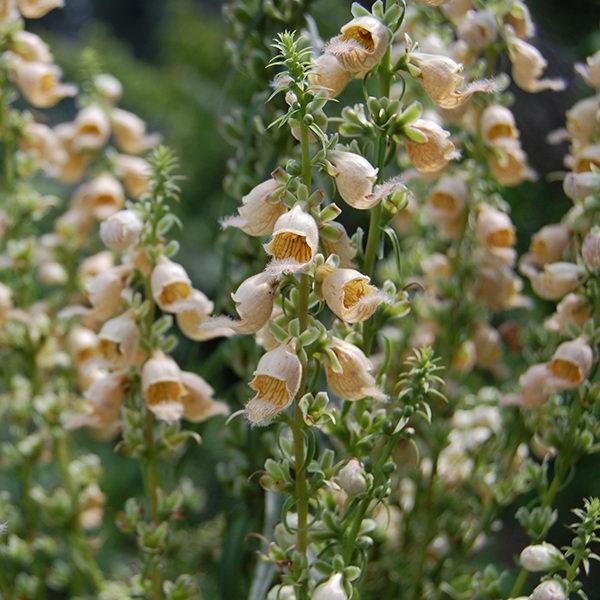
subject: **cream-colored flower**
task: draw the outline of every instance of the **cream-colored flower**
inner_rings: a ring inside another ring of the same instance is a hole
[[[410,60],[419,68],[420,73],[417,77],[430,99],[441,108],[448,109],[454,109],[464,104],[475,93],[492,91],[495,87],[493,82],[484,80],[480,81],[475,81],[465,85],[462,73],[463,65],[446,56],[416,52],[410,54]]]
[[[313,592],[311,596],[311,600],[348,600],[349,597],[346,592],[343,583],[343,576],[339,573],[335,573],[330,576],[328,580],[318,585]]]
[[[570,231],[568,227],[561,223],[543,226],[538,232],[533,235],[529,250],[529,255],[534,263],[541,266],[550,263],[560,261],[569,243],[570,237]]]
[[[217,317],[208,320],[199,327],[206,333],[218,330],[229,331],[233,330],[239,333],[249,334],[258,332],[268,321],[273,309],[273,304],[279,281],[278,277],[267,271],[252,276],[245,280],[231,296],[240,319],[236,321],[226,317]]]
[[[112,75],[107,73],[102,73],[94,76],[94,85],[98,93],[106,100],[112,104],[116,103],[121,98],[123,89],[122,90],[122,85],[118,79]]]
[[[341,93],[351,78],[351,73],[347,71],[340,61],[333,54],[326,52],[320,56],[314,61],[310,72],[308,78],[311,85],[320,90],[324,90],[329,98],[335,98]]]
[[[592,166],[600,168],[600,144],[593,144],[585,147],[576,153],[573,164],[573,171],[578,174],[580,173],[591,172]]]
[[[86,209],[97,219],[102,221],[106,219],[116,212],[123,208],[125,201],[125,196],[124,191],[119,181],[108,173],[102,173],[93,179],[77,188],[71,202],[72,207]]]
[[[480,122],[480,129],[483,139],[489,144],[493,146],[498,139],[505,138],[516,139],[519,135],[514,116],[511,110],[499,104],[492,104],[483,111]]]
[[[553,375],[560,383],[561,387],[568,389],[576,387],[586,378],[590,371],[593,364],[593,351],[585,338],[579,337],[577,339],[560,344],[554,353],[549,363],[549,369]]]
[[[533,46],[527,42],[514,36],[509,42],[509,56],[512,63],[512,77],[516,85],[525,91],[531,93],[535,93],[547,90],[559,91],[565,89],[565,84],[564,80],[559,78],[551,79],[542,79],[541,77],[547,66],[547,62],[539,51]]]
[[[431,190],[427,198],[427,203],[428,215],[436,223],[441,220],[453,219],[460,215],[463,211],[468,197],[468,189],[466,183],[461,177],[444,175],[440,179]]]
[[[354,261],[357,251],[344,227],[340,222],[332,221],[327,224],[330,231],[333,230],[336,235],[322,236],[321,242],[328,255],[335,254],[339,257],[339,266],[343,268],[350,268],[354,266]]]
[[[593,96],[579,101],[572,106],[566,113],[566,124],[569,135],[574,142],[584,145],[587,145],[591,140],[597,128],[597,116],[600,109],[600,97]]]
[[[302,365],[291,345],[286,344],[264,354],[259,361],[252,380],[249,384],[250,388],[256,392],[255,396],[246,404],[246,414],[249,421],[256,425],[267,425],[292,402],[299,389],[302,376]]]
[[[64,265],[55,260],[49,260],[40,263],[38,267],[38,275],[42,283],[49,286],[62,286],[68,281],[69,275]]]
[[[6,285],[0,282],[0,326],[3,324],[13,306],[12,294],[12,289]]]
[[[139,154],[144,152],[157,145],[160,141],[160,136],[157,134],[146,134],[146,123],[136,115],[130,112],[116,108],[110,112],[110,120],[112,125],[112,129],[118,148],[124,152],[131,154]]]
[[[350,459],[338,472],[337,477],[337,481],[341,488],[350,496],[355,496],[364,493],[367,488],[367,481],[364,466],[356,459]]]
[[[476,350],[474,342],[471,340],[465,340],[457,347],[452,357],[451,364],[451,368],[461,373],[467,373],[472,370],[476,363]]]
[[[186,394],[183,398],[184,418],[192,422],[203,422],[214,416],[221,415],[228,415],[230,412],[229,407],[223,402],[214,400],[214,390],[205,380],[195,373],[181,371],[181,380],[186,390]]]
[[[151,285],[153,298],[163,312],[176,313],[189,307],[189,301],[192,295],[193,290],[191,281],[184,268],[180,265],[161,255],[151,274]]]
[[[451,274],[452,270],[450,261],[446,255],[438,252],[427,255],[422,261],[421,266],[424,277],[424,282],[426,290],[432,294],[437,294],[439,290],[439,282],[448,280]]]
[[[110,135],[110,125],[108,117],[105,111],[98,104],[92,104],[79,111],[74,121],[75,131],[73,142],[73,148],[77,151],[97,150],[105,145]]]
[[[529,600],[568,600],[568,595],[562,583],[554,579],[544,581],[537,586],[529,597]]]
[[[15,56],[11,63],[11,75],[14,82],[29,103],[37,108],[50,108],[64,98],[74,96],[77,92],[77,87],[71,84],[60,83],[61,71],[56,65],[44,63],[25,61]]]
[[[92,483],[84,488],[80,493],[79,502],[80,509],[79,516],[79,522],[81,527],[85,530],[95,529],[101,525],[104,512],[104,508],[106,497],[99,487],[97,483]]]
[[[521,279],[515,275],[511,268],[497,259],[494,263],[490,262],[482,265],[478,273],[478,278],[475,287],[475,291],[477,298],[489,308],[495,311],[503,310],[520,306],[528,306],[527,302],[521,294],[523,285]]]
[[[0,0],[0,25],[3,25],[11,23],[19,19],[20,15],[16,5],[16,0]]]
[[[514,226],[509,216],[505,213],[487,204],[483,204],[479,208],[477,216],[475,228],[476,234],[480,242],[485,246],[489,248],[504,248],[514,246],[516,239]]]
[[[600,269],[600,231],[598,228],[594,228],[585,236],[582,246],[582,257],[587,267],[593,270]]]
[[[100,236],[104,244],[109,248],[113,250],[124,250],[137,243],[143,228],[143,223],[137,212],[133,210],[127,209],[114,213],[100,224]]]
[[[322,294],[330,310],[338,317],[347,323],[356,323],[364,321],[371,317],[380,304],[388,301],[387,296],[370,284],[370,278],[353,269],[338,268],[334,270],[324,278],[322,285]]]
[[[328,157],[335,169],[334,177],[339,194],[346,203],[355,208],[364,210],[372,208],[378,199],[373,193],[373,187],[377,178],[378,169],[374,168],[369,161],[360,155],[351,152],[336,151],[329,153]]]
[[[563,335],[567,333],[569,326],[574,325],[581,328],[589,318],[591,313],[591,308],[584,297],[573,293],[569,293],[558,303],[554,314],[545,321],[544,326],[548,329],[558,331]]]
[[[14,33],[12,37],[12,42],[11,51],[26,61],[44,63],[53,63],[53,57],[48,45],[37,35],[27,31],[22,30]]]
[[[74,123],[62,123],[54,128],[54,132],[61,143],[63,149],[66,154],[66,159],[60,166],[60,171],[59,176],[60,180],[66,183],[74,183],[81,179],[89,163],[90,158],[88,154],[76,151],[74,146],[76,133],[76,129]]]
[[[565,558],[560,550],[553,545],[545,542],[527,546],[520,554],[520,562],[523,568],[530,572],[541,572],[554,570],[563,566]]]
[[[567,197],[574,201],[582,200],[588,196],[600,190],[600,174],[589,171],[588,172],[574,173],[567,173],[563,183],[563,189]]]
[[[533,22],[527,5],[521,0],[513,0],[510,10],[505,16],[505,23],[511,27],[515,35],[520,38],[525,39],[532,38],[535,34],[535,26]]]
[[[442,5],[442,12],[451,20],[455,22],[459,22],[472,7],[472,0],[445,0]]]
[[[107,270],[114,268],[114,258],[111,252],[107,251],[102,251],[83,259],[80,264],[78,270],[78,274],[80,278],[84,283],[88,280]]]
[[[102,436],[111,436],[116,432],[122,403],[128,383],[125,377],[118,373],[108,373],[98,378],[84,391],[84,396],[88,402],[88,411],[79,424],[90,427]]]
[[[600,88],[600,49],[586,59],[586,64],[576,64],[575,69],[579,75],[583,78],[590,87],[596,88]]]
[[[142,391],[147,407],[157,418],[167,421],[175,421],[181,418],[184,413],[183,399],[187,392],[182,382],[182,374],[176,362],[161,351],[155,351],[151,358],[146,361],[142,369],[141,377]]]
[[[117,266],[101,272],[94,277],[88,280],[85,284],[85,290],[92,307],[92,316],[99,320],[104,320],[116,313],[121,308],[122,300],[121,295],[126,286],[127,281],[130,275],[129,269],[122,266]]]
[[[426,140],[424,143],[419,143],[408,140],[405,141],[406,148],[410,159],[415,168],[420,172],[425,173],[433,173],[445,168],[450,161],[460,157],[460,153],[456,150],[455,146],[450,139],[450,133],[444,129],[434,121],[422,119],[417,119],[411,126],[425,136]]]
[[[494,143],[493,148],[495,152],[489,155],[488,160],[489,167],[493,177],[502,185],[507,186],[513,186],[518,185],[524,181],[533,179],[534,175],[528,164],[526,155],[517,139],[505,138],[499,138]]]
[[[458,39],[464,42],[472,51],[479,52],[495,41],[498,32],[497,27],[496,18],[493,12],[489,10],[469,10],[461,20],[457,27],[457,35]]]
[[[21,13],[25,18],[32,19],[41,18],[51,11],[57,8],[62,8],[64,5],[64,0],[17,0],[18,7]]]
[[[34,122],[30,122],[25,127],[24,134],[20,139],[20,146],[23,151],[35,157],[42,169],[50,176],[56,176],[67,159],[67,154],[64,150],[60,141],[53,130],[44,124]]]
[[[326,51],[335,56],[347,71],[360,75],[364,74],[377,65],[387,50],[391,37],[389,29],[375,17],[369,15],[355,18],[341,28],[340,35],[332,39],[327,46]]]
[[[475,347],[476,363],[480,368],[489,369],[495,369],[499,364],[502,354],[502,346],[500,333],[493,327],[485,323],[479,323],[475,329],[473,336],[473,342]]]
[[[101,358],[112,367],[121,368],[130,366],[135,363],[139,355],[138,345],[140,334],[135,318],[131,312],[127,312],[105,322],[98,334],[99,348]]]
[[[134,198],[138,198],[149,190],[150,180],[150,167],[147,161],[140,157],[136,156],[121,154],[116,154],[111,158],[117,175],[122,182],[129,196]]]
[[[386,396],[377,386],[375,379],[371,373],[373,369],[373,365],[363,352],[354,344],[338,338],[333,338],[331,350],[338,360],[341,370],[337,371],[326,358],[325,371],[329,388],[340,398],[347,401],[356,401],[368,397],[378,400],[385,400]]]
[[[78,368],[87,362],[98,358],[99,354],[99,344],[97,334],[92,330],[86,327],[79,325],[75,325],[70,331],[67,338],[67,346],[69,353],[72,357],[73,361]]]
[[[254,187],[251,191],[242,198],[242,204],[238,210],[238,215],[227,218],[222,221],[222,228],[233,227],[241,229],[248,235],[255,236],[263,236],[272,234],[275,224],[280,216],[288,211],[282,199],[283,187],[276,179],[272,178]]]
[[[208,320],[214,307],[213,303],[201,291],[194,289],[190,297],[186,303],[186,308],[176,314],[176,321],[179,328],[184,335],[190,339],[197,341],[203,341],[219,337],[228,337],[236,333],[230,326],[216,327],[208,329],[201,328],[201,325]]]
[[[300,269],[312,261],[318,249],[319,237],[317,225],[313,217],[304,211],[298,203],[289,212],[285,213],[278,218],[274,227],[271,241],[264,246],[266,251],[273,259],[272,267],[284,270],[296,270]]]
[[[535,293],[540,297],[547,300],[560,300],[567,294],[572,291],[579,285],[580,275],[580,268],[575,264],[567,262],[552,262],[544,265],[543,269],[540,272],[533,267],[524,263],[521,266],[522,273],[528,277]]]

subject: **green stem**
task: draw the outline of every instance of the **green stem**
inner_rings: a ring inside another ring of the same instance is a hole
[[[510,597],[517,597],[520,593],[527,580],[529,574],[528,571],[523,568],[521,568],[513,586],[511,590]]]

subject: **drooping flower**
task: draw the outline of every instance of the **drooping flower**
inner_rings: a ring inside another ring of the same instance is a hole
[[[214,390],[205,380],[198,375],[190,372],[181,371],[181,381],[185,388],[186,394],[183,398],[184,418],[192,422],[203,422],[214,416],[221,415],[228,415],[230,411],[226,404],[214,399]]]
[[[335,98],[341,93],[351,78],[351,74],[333,54],[327,52],[315,59],[308,77],[309,81],[315,88],[324,90],[329,98]]]
[[[493,12],[489,10],[469,10],[457,25],[457,37],[467,45],[471,51],[479,52],[487,47],[496,39],[497,33],[497,29],[496,18]]]
[[[105,111],[98,104],[91,104],[80,111],[77,115],[74,122],[75,130],[73,146],[76,151],[91,150],[97,150],[105,145],[110,135],[110,125],[108,117]]]
[[[151,358],[145,362],[141,372],[142,392],[148,409],[160,419],[168,421],[175,421],[181,418],[184,412],[183,398],[187,392],[182,382],[180,369],[175,361],[160,351],[155,351]]]
[[[600,49],[586,59],[586,64],[576,64],[575,69],[579,75],[583,78],[590,87],[596,88],[600,88]]]
[[[600,269],[600,229],[595,228],[589,231],[584,239],[582,246],[582,257],[587,267],[593,270]]]
[[[514,139],[518,138],[519,133],[516,124],[514,116],[511,110],[499,104],[491,104],[482,112],[480,122],[480,130],[483,138],[488,144],[493,145],[499,139],[505,138]]]
[[[562,386],[567,389],[577,387],[587,376],[591,369],[593,362],[593,353],[591,348],[587,341],[582,336],[571,341],[564,342],[558,346],[551,359],[549,365],[549,369]]]
[[[373,193],[373,187],[377,178],[378,169],[374,168],[369,161],[360,155],[351,152],[335,151],[327,155],[335,169],[334,177],[339,194],[346,203],[355,208],[363,210],[372,208],[376,199]]]
[[[14,33],[12,37],[12,42],[11,51],[26,61],[44,63],[53,63],[53,57],[48,45],[36,34],[23,30]]]
[[[540,271],[529,265],[525,264],[521,264],[521,270],[529,279],[535,293],[540,297],[546,300],[559,300],[578,286],[580,278],[580,269],[576,264],[567,262],[546,263],[541,271]]]
[[[191,281],[184,268],[180,265],[161,255],[151,274],[151,285],[153,298],[163,312],[176,313],[189,307],[189,301],[192,295],[193,290]]]
[[[80,186],[74,193],[71,204],[73,208],[79,208],[87,210],[97,219],[101,221],[108,218],[114,213],[123,208],[125,201],[125,197],[123,189],[119,181],[108,173],[102,173],[90,181]]]
[[[218,328],[207,330],[201,328],[202,323],[206,322],[212,313],[214,306],[204,293],[198,290],[194,289],[191,296],[187,302],[185,309],[176,313],[176,321],[179,328],[184,335],[190,339],[197,341],[204,341],[215,337],[230,336],[234,334],[234,330],[229,327]]]
[[[313,592],[311,598],[313,600],[348,600],[349,596],[347,594],[343,585],[343,576],[339,573],[335,573],[326,581],[318,585]]]
[[[111,367],[118,368],[122,368],[130,366],[135,363],[138,357],[138,344],[140,335],[136,321],[132,313],[127,312],[105,322],[98,334],[99,350],[101,356]]]
[[[249,421],[256,425],[267,425],[292,402],[299,389],[302,375],[302,365],[291,345],[286,344],[264,354],[259,361],[252,380],[249,384],[250,388],[256,392],[255,396],[246,404],[246,414]]]
[[[406,140],[405,143],[409,158],[414,166],[419,172],[426,173],[431,173],[439,171],[447,166],[450,161],[460,157],[460,153],[456,150],[455,146],[450,139],[450,133],[444,129],[434,121],[423,119],[418,119],[410,126],[418,131],[425,137],[426,141],[422,143],[415,142],[411,140]]]
[[[547,66],[547,62],[537,48],[525,41],[514,36],[509,42],[509,56],[512,63],[512,76],[516,85],[525,91],[531,93],[535,93],[547,90],[559,91],[565,89],[565,81],[559,78],[552,79],[548,78],[544,79],[541,78],[544,71]]]
[[[146,134],[146,123],[136,115],[130,112],[116,108],[110,112],[110,118],[112,126],[112,130],[116,140],[117,146],[124,152],[131,154],[138,154],[142,153],[156,145],[160,142],[160,136],[157,134]]]
[[[141,157],[123,154],[117,154],[111,157],[117,175],[122,182],[128,194],[134,198],[138,198],[143,194],[149,190],[150,178],[150,168],[148,162]]]
[[[489,167],[493,176],[501,185],[508,186],[513,186],[518,185],[524,181],[534,179],[534,172],[529,168],[526,155],[517,139],[507,138],[499,138],[494,142],[493,147],[494,152],[488,156],[488,161]]]
[[[477,216],[475,228],[477,236],[482,244],[490,248],[501,248],[512,247],[516,241],[514,225],[507,214],[487,204],[484,204],[480,206]]]

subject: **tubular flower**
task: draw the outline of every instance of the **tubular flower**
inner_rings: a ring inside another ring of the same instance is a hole
[[[600,88],[600,49],[598,51],[586,59],[586,64],[576,64],[575,69],[579,75],[583,78],[590,87],[596,88]]]
[[[578,174],[592,171],[592,166],[600,168],[600,144],[594,144],[585,147],[575,154],[573,165],[573,171]]]
[[[457,217],[463,212],[468,196],[468,189],[464,180],[460,177],[443,175],[431,190],[427,198],[427,202],[428,214],[434,222],[443,221]]]
[[[83,175],[89,162],[89,158],[87,154],[76,151],[74,144],[76,131],[75,127],[73,123],[64,123],[54,127],[54,132],[61,143],[63,149],[66,154],[66,159],[60,166],[59,180],[68,183],[73,183],[79,181]]]
[[[11,51],[26,61],[44,63],[53,63],[53,57],[48,45],[37,35],[27,31],[16,31],[12,37],[12,44]]]
[[[563,184],[563,188],[565,195],[573,201],[581,200],[599,190],[600,190],[600,174],[592,172],[573,173],[569,172],[565,177]]]
[[[267,425],[292,402],[299,389],[302,375],[302,365],[291,345],[286,344],[264,354],[259,361],[252,380],[249,384],[250,388],[256,392],[255,396],[246,404],[246,414],[249,421],[256,425]]]
[[[591,348],[583,336],[573,340],[560,344],[554,353],[549,364],[549,369],[562,387],[567,389],[576,387],[586,378],[590,371],[593,363],[593,353]]]
[[[515,35],[520,38],[525,39],[532,38],[535,34],[535,26],[533,22],[527,5],[521,0],[513,0],[510,11],[505,17],[505,23],[511,27]]]
[[[472,8],[472,0],[444,0],[442,3],[442,12],[450,19],[457,22]]]
[[[222,221],[222,228],[233,227],[239,228],[247,234],[255,237],[270,235],[279,217],[288,211],[282,200],[283,186],[276,180],[272,178],[257,185],[247,194],[242,199],[242,205],[238,210],[238,215],[227,218]]]
[[[102,436],[112,436],[116,431],[121,407],[127,384],[127,380],[122,374],[110,373],[102,376],[91,383],[84,393],[84,397],[88,401],[87,412],[81,419],[76,419],[72,425],[89,427]]]
[[[82,185],[76,190],[72,200],[72,206],[75,208],[82,208],[88,210],[97,220],[104,220],[123,207],[125,200],[124,190],[118,180],[108,173],[102,173],[90,181]]]
[[[568,600],[568,596],[562,584],[555,580],[548,580],[539,584],[533,591],[528,600]]]
[[[566,333],[569,326],[574,325],[581,328],[588,319],[591,313],[591,309],[585,298],[576,294],[569,293],[558,303],[555,312],[543,325],[548,329],[558,331],[562,334]]]
[[[317,58],[313,63],[311,71],[308,77],[309,81],[315,88],[324,90],[329,98],[335,98],[342,92],[351,78],[351,74],[347,71],[339,60],[333,54],[326,52]]]
[[[319,238],[317,225],[314,219],[297,204],[288,212],[280,216],[277,220],[274,227],[271,241],[264,246],[267,253],[273,257],[271,267],[275,270],[292,271],[300,269],[312,261],[318,249]]]
[[[112,75],[107,73],[100,73],[94,77],[93,82],[96,89],[101,96],[110,103],[113,104],[117,102],[122,96],[123,89],[122,85],[118,79]]]
[[[101,273],[114,267],[114,258],[111,252],[107,251],[102,251],[88,257],[82,261],[79,267],[78,272],[80,278],[86,281],[100,274]]]
[[[459,153],[450,139],[450,133],[433,121],[423,119],[419,119],[410,125],[426,137],[425,143],[418,143],[407,139],[405,143],[409,158],[414,166],[419,172],[426,173],[431,173],[439,171],[447,166],[450,161],[461,157]]]
[[[117,146],[124,152],[131,154],[138,154],[142,153],[156,145],[160,142],[160,136],[157,134],[146,134],[146,123],[140,118],[132,113],[121,109],[113,109],[110,114],[110,119],[112,126],[112,130],[116,140]]]
[[[464,78],[461,74],[464,65],[456,62],[447,56],[415,52],[410,55],[411,60],[420,70],[418,78],[427,94],[434,103],[444,109],[454,109],[464,104],[474,94],[480,92],[491,92],[494,88],[494,83],[486,80],[476,81],[464,86]]]
[[[366,397],[371,397],[378,400],[386,400],[386,395],[377,387],[375,379],[371,373],[373,369],[372,363],[358,347],[351,343],[338,338],[333,338],[331,350],[339,362],[339,369],[335,370],[332,364],[327,360],[325,370],[328,384],[331,390],[340,398],[347,401],[356,401]]]
[[[176,313],[186,309],[190,306],[189,300],[191,299],[193,290],[190,279],[182,266],[174,262],[163,256],[161,256],[151,275],[151,285],[153,298],[163,312]]]
[[[545,542],[528,546],[520,553],[520,563],[528,572],[540,572],[552,570],[558,568],[564,562],[564,557],[561,551],[553,545]]]
[[[565,81],[559,78],[551,79],[541,79],[542,74],[547,65],[547,62],[536,48],[524,40],[514,37],[509,42],[509,56],[512,63],[512,77],[516,85],[525,91],[531,93],[535,93],[547,90],[559,91],[565,89]]]
[[[518,138],[519,134],[513,113],[507,108],[498,104],[494,104],[487,107],[481,115],[480,124],[480,128],[483,139],[490,145],[494,145],[497,140],[504,138],[514,139]]]
[[[538,271],[534,268],[525,264],[521,264],[521,270],[524,275],[528,277],[535,293],[540,297],[546,300],[560,300],[567,294],[575,289],[579,285],[580,271],[578,266],[572,263],[566,262],[555,262],[544,265],[543,271]]]
[[[122,154],[118,154],[112,158],[116,173],[119,178],[122,182],[128,194],[134,198],[138,198],[149,190],[150,170],[148,163],[140,157]]]
[[[240,319],[235,321],[227,317],[217,317],[208,320],[199,327],[206,333],[219,330],[227,332],[227,330],[245,334],[256,333],[267,323],[272,313],[274,299],[279,281],[278,277],[267,271],[252,276],[245,280],[231,296]]]
[[[138,351],[139,332],[136,321],[130,311],[119,316],[106,321],[98,334],[100,356],[111,366],[118,368],[128,367],[136,362]]]
[[[516,242],[514,225],[507,214],[484,203],[480,208],[477,216],[475,229],[478,238],[482,244],[490,248],[503,248],[512,247]]]
[[[376,200],[373,189],[377,176],[378,169],[374,168],[363,156],[350,152],[337,151],[330,153],[328,157],[335,169],[334,177],[339,194],[346,203],[355,208],[365,210],[373,207]]]
[[[181,418],[184,412],[183,398],[186,394],[186,390],[182,382],[180,369],[175,361],[160,351],[155,351],[151,358],[146,361],[142,369],[141,377],[142,391],[148,409],[160,419],[167,421],[175,421]]]
[[[90,279],[85,284],[85,290],[92,307],[91,316],[99,320],[105,320],[119,310],[122,302],[121,294],[125,287],[130,274],[130,270],[120,265],[101,272],[97,275]]]
[[[21,13],[25,18],[32,19],[40,18],[56,8],[60,8],[64,6],[64,0],[18,0],[18,7]]]
[[[72,328],[69,333],[67,339],[67,347],[70,354],[76,367],[79,367],[89,361],[98,357],[99,350],[99,346],[97,334],[91,329],[79,325]]]
[[[26,125],[24,135],[20,141],[21,149],[35,158],[47,174],[51,176],[57,175],[60,171],[60,169],[67,159],[67,154],[64,150],[60,141],[53,130],[44,124],[32,122]]]
[[[60,83],[61,71],[56,65],[36,62],[25,61],[15,56],[11,66],[11,74],[15,84],[30,104],[37,108],[48,108],[55,105],[64,98],[74,96],[77,91],[76,85]]]
[[[86,107],[79,112],[74,121],[75,131],[73,146],[76,151],[91,150],[97,150],[105,145],[110,135],[110,124],[107,116],[104,110],[95,103]]]
[[[100,236],[104,244],[109,248],[115,250],[124,250],[136,244],[143,228],[143,224],[141,219],[135,211],[129,210],[122,210],[112,214],[109,218],[102,222],[100,228]]]
[[[324,278],[322,285],[323,296],[330,310],[339,318],[348,323],[356,323],[364,321],[371,317],[380,304],[388,301],[387,296],[370,284],[370,278],[353,269],[340,268],[334,270]]]
[[[494,369],[499,363],[502,353],[501,337],[499,332],[493,327],[485,323],[477,325],[473,336],[476,358],[476,363],[480,368],[489,369]]]
[[[236,333],[228,326],[206,330],[200,327],[205,322],[206,322],[212,312],[214,305],[201,291],[194,289],[186,305],[186,308],[176,314],[176,321],[179,328],[184,335],[190,339],[197,341],[203,341],[217,337],[230,336]]]
[[[534,175],[527,163],[527,157],[518,140],[509,138],[498,138],[492,146],[495,152],[488,157],[488,162],[490,170],[493,176],[501,185],[508,186],[514,186],[518,185],[524,181],[533,179]]]
[[[600,98],[596,97],[586,98],[578,102],[569,109],[566,114],[566,127],[572,141],[584,145],[588,144],[591,140],[595,132],[597,125],[596,115],[600,107]]]
[[[560,261],[566,248],[567,248],[570,238],[570,230],[565,224],[551,224],[541,228],[537,233],[533,235],[527,257],[536,265],[543,265],[554,262]]]
[[[17,9],[15,0],[0,0],[0,25],[8,24],[14,22],[19,18],[19,13]]]
[[[230,411],[228,407],[225,403],[214,400],[214,390],[207,382],[198,375],[194,373],[181,371],[181,381],[186,390],[186,394],[183,398],[183,415],[186,420],[193,422],[203,422],[214,416],[221,415],[228,415]]]
[[[354,19],[341,28],[340,35],[329,41],[326,51],[336,57],[348,72],[363,75],[377,65],[387,50],[391,36],[389,29],[380,21],[372,16],[362,16]]]
[[[497,27],[495,15],[490,10],[469,10],[461,20],[458,25],[457,32],[458,39],[462,41],[472,50],[478,52],[484,49],[496,39],[497,33]]]

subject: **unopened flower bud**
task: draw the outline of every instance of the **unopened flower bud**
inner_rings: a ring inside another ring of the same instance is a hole
[[[356,459],[351,459],[345,466],[340,469],[337,476],[337,480],[341,488],[350,496],[355,496],[364,493],[367,488],[367,482],[364,469],[361,463]]]
[[[466,43],[469,49],[478,52],[490,45],[496,39],[497,31],[496,18],[493,12],[489,10],[469,10],[457,26],[457,35],[458,39]]]
[[[104,244],[109,248],[113,250],[124,250],[137,243],[140,235],[143,228],[143,224],[137,212],[128,209],[115,212],[107,219],[101,223],[100,230],[100,236]]]
[[[68,273],[64,265],[54,260],[43,262],[39,267],[39,277],[42,282],[49,286],[55,286],[64,285],[67,281],[69,277]]]
[[[385,53],[391,38],[389,29],[374,16],[359,16],[343,26],[340,35],[331,39],[325,51],[335,56],[347,71],[360,75],[364,74],[377,65]]]
[[[282,199],[283,188],[276,179],[272,178],[254,187],[251,191],[242,198],[242,205],[238,210],[238,215],[224,219],[221,224],[223,228],[232,227],[239,228],[247,234],[253,236],[263,236],[272,234],[275,224],[280,216],[286,212],[287,208]]]
[[[335,238],[322,236],[321,241],[325,250],[329,254],[336,254],[339,259],[339,266],[345,268],[350,268],[354,265],[354,261],[357,251],[344,227],[340,222],[332,221],[326,225],[332,230],[338,234]]]
[[[368,397],[378,400],[385,400],[386,396],[377,386],[375,379],[371,373],[373,369],[373,365],[363,352],[354,344],[338,338],[333,338],[331,349],[339,364],[337,369],[327,360],[325,367],[328,386],[339,398],[348,401],[356,401]]]
[[[67,346],[70,353],[76,366],[79,367],[84,363],[97,357],[99,349],[98,346],[98,339],[96,333],[92,330],[82,326],[75,326],[69,333],[67,340]]]
[[[364,321],[371,317],[380,304],[387,301],[387,297],[375,287],[369,284],[370,278],[353,269],[335,269],[323,279],[322,290],[323,296],[330,310],[341,319],[349,323],[356,323]]]
[[[347,594],[343,585],[343,576],[339,573],[335,573],[325,582],[318,585],[312,593],[311,600],[348,600],[349,596]]]
[[[156,145],[160,142],[160,136],[157,134],[146,134],[146,124],[142,119],[130,112],[120,109],[113,109],[110,114],[113,133],[115,137],[117,145],[121,151],[131,154],[138,154],[142,153]]]
[[[409,158],[414,166],[419,172],[426,173],[433,173],[445,168],[450,161],[459,158],[460,154],[456,149],[450,138],[450,133],[433,121],[423,119],[419,119],[411,124],[411,127],[419,131],[427,140],[423,143],[418,143],[411,140],[406,140],[405,143]]]
[[[304,211],[301,206],[297,204],[288,212],[280,216],[277,220],[274,227],[271,241],[263,247],[273,258],[273,268],[279,266],[283,270],[296,270],[301,268],[312,261],[318,249],[319,237],[317,225],[313,217]]]
[[[142,392],[148,408],[160,419],[168,421],[176,421],[182,417],[184,411],[183,396],[187,393],[181,381],[181,372],[176,362],[160,351],[156,351],[143,367],[141,376],[142,384]]]
[[[568,596],[561,583],[555,580],[550,580],[540,583],[534,590],[528,600],[568,600]]]
[[[560,566],[564,560],[562,552],[552,544],[545,542],[528,546],[520,553],[520,562],[523,568],[530,572],[540,572],[553,570]]]
[[[561,385],[567,389],[577,387],[586,378],[590,371],[593,363],[593,353],[591,348],[587,341],[582,336],[571,341],[564,342],[558,346],[551,359],[549,364],[549,368],[553,375],[559,380]]]
[[[112,75],[107,73],[102,73],[95,76],[93,81],[96,89],[103,98],[109,102],[114,104],[121,98],[123,89],[122,90],[122,85],[118,79]]]
[[[349,205],[355,208],[364,210],[372,208],[376,199],[373,193],[373,186],[376,180],[378,171],[363,156],[350,152],[336,151],[329,154],[328,156],[335,168],[336,172],[334,176],[339,194]]]
[[[335,98],[341,93],[351,78],[351,73],[345,69],[341,62],[332,54],[327,52],[315,59],[308,77],[310,84],[316,88],[325,90],[329,98]]]
[[[587,267],[591,269],[600,269],[600,229],[594,227],[586,236],[582,245],[582,257]]]
[[[256,425],[267,425],[292,402],[299,389],[302,375],[302,365],[291,345],[286,344],[264,354],[259,361],[249,387],[257,393],[246,405],[246,414],[249,421]]]
[[[163,256],[161,256],[151,275],[151,285],[153,298],[160,308],[165,312],[176,313],[189,307],[189,300],[192,294],[193,289],[189,277],[184,268],[180,265]]]

